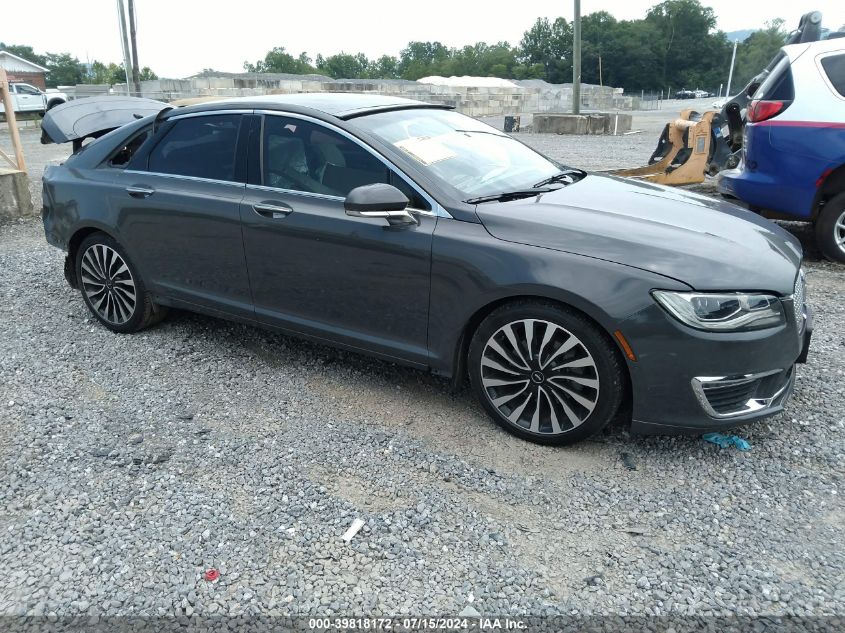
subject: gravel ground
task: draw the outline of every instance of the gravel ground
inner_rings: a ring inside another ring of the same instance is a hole
[[[97,325],[61,276],[62,254],[45,243],[37,220],[0,224],[0,506],[0,615],[359,614],[456,614],[470,605],[482,614],[845,615],[845,515],[843,511],[845,368],[845,268],[820,261],[811,247],[805,265],[817,326],[808,364],[799,368],[795,395],[783,414],[741,430],[752,451],[723,450],[694,437],[631,438],[621,424],[578,446],[564,449],[535,446],[511,437],[489,421],[467,391],[449,395],[445,382],[426,374],[235,324],[177,311],[153,330],[118,336]],[[37,135],[27,132],[24,137],[35,186],[45,162],[61,158],[65,149],[37,145]],[[555,153],[594,154],[595,138],[553,137]],[[593,169],[640,162],[633,150],[609,150]],[[366,524],[348,545],[339,537],[356,517]],[[214,584],[201,576],[211,566],[221,572]],[[810,234],[800,225],[790,225],[808,246]],[[600,139],[606,148],[630,138]]]

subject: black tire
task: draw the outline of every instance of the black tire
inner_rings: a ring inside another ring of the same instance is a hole
[[[160,321],[166,314],[166,307],[154,303],[133,263],[121,245],[105,233],[97,232],[86,237],[77,249],[75,265],[76,277],[84,301],[94,317],[107,328],[117,333],[129,333],[138,331]]]
[[[569,445],[588,438],[603,429],[617,414],[623,398],[625,383],[621,358],[609,337],[582,314],[553,303],[526,300],[513,302],[495,310],[478,326],[470,344],[467,361],[470,382],[478,400],[493,420],[509,432],[535,443],[557,445]]]
[[[816,220],[815,229],[817,243],[824,256],[833,261],[845,263],[845,193],[840,193],[826,202]]]

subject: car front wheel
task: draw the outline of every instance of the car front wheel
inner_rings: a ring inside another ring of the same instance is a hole
[[[583,315],[554,304],[527,301],[507,305],[492,312],[479,326],[471,342],[468,358],[470,380],[477,398],[494,421],[513,434],[538,443],[563,445],[578,442],[598,432],[611,421],[619,409],[624,391],[624,377],[621,360],[608,337]]]
[[[76,278],[85,303],[97,320],[111,330],[122,333],[135,332],[160,320],[165,315],[165,308],[154,303],[149,295],[139,274],[123,248],[111,237],[103,233],[93,233],[84,239],[77,252],[76,261]]]
[[[824,255],[831,260],[845,263],[845,193],[841,193],[828,200],[822,209],[815,226],[817,244]]]

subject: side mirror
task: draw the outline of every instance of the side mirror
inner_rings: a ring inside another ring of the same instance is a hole
[[[393,186],[385,183],[376,183],[358,187],[350,191],[345,200],[344,207],[347,215],[355,217],[386,219],[390,225],[418,224],[417,218],[407,211],[408,199],[400,190]]]

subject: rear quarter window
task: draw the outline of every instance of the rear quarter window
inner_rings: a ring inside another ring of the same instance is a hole
[[[158,173],[178,175],[225,181],[235,181],[236,146],[241,115],[233,114],[215,114],[183,118],[176,121],[174,125],[151,151],[149,159],[149,171]]]
[[[788,58],[784,57],[775,67],[760,87],[754,97],[756,99],[771,101],[790,101],[794,100],[795,96],[793,80],[790,63]]]
[[[821,65],[823,70],[834,89],[840,96],[845,97],[845,53],[841,54],[827,56],[821,59]]]

